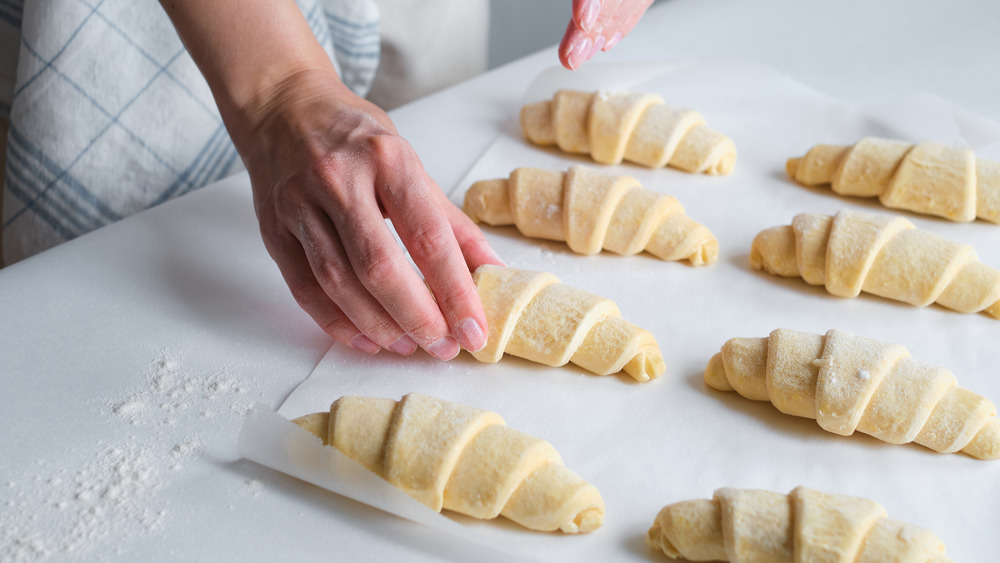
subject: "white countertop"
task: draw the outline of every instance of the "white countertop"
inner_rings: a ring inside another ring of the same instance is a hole
[[[313,370],[331,342],[296,305],[260,242],[246,178],[238,175],[0,271],[0,559],[9,554],[37,561],[48,550],[91,560],[314,560],[375,561],[472,560],[476,548],[454,544],[450,538],[239,459],[234,445],[242,414],[253,401],[275,407]],[[593,62],[738,59],[762,63],[827,94],[852,103],[878,102],[927,91],[1000,123],[999,4],[994,2],[864,1],[818,3],[786,1],[671,0],[656,6],[622,44]],[[392,112],[392,117],[440,185],[450,193],[502,129],[510,127],[526,88],[539,73],[558,63],[552,48]],[[961,561],[988,561],[988,552],[946,541],[950,553]],[[642,528],[623,549],[633,560],[659,560],[641,545]],[[996,482],[1000,462],[978,462],[977,476]],[[715,347],[731,336],[756,336],[720,331]],[[982,328],[989,320],[974,315],[967,320]],[[1000,323],[976,334],[998,334]],[[995,363],[978,366],[995,372]]]

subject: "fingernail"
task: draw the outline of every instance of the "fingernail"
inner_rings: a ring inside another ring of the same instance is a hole
[[[589,31],[593,28],[597,21],[600,10],[600,4],[599,0],[590,0],[585,4],[584,13],[580,25],[584,31]]]
[[[398,354],[406,356],[414,353],[418,345],[409,336],[405,334],[401,336],[388,346],[388,349]]]
[[[474,319],[470,318],[465,318],[456,323],[455,330],[459,342],[464,349],[471,351],[477,351],[482,349],[486,344],[486,337],[484,331]]]
[[[570,50],[568,57],[568,61],[571,68],[575,70],[577,68],[585,61],[591,46],[591,42],[589,38],[583,38],[583,39],[574,43]]]
[[[622,39],[623,35],[619,30],[607,41],[603,48],[605,52],[609,50],[613,47]]]
[[[457,356],[460,350],[458,343],[452,336],[446,336],[433,343],[426,349],[428,353],[437,358],[443,360],[449,360]]]
[[[596,53],[600,51],[605,44],[605,38],[602,36],[598,36],[595,40],[587,55],[586,60],[590,60]]]
[[[351,346],[359,350],[369,354],[375,354],[382,348],[363,334],[359,334],[353,338],[351,342]]]

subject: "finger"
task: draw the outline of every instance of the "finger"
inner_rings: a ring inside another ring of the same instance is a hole
[[[417,347],[376,298],[372,296],[355,274],[337,232],[328,217],[315,207],[305,212],[298,224],[297,237],[301,243],[305,256],[314,278],[325,294],[350,320],[362,333],[377,345],[405,355],[411,354]]]
[[[585,60],[586,54],[590,51],[591,41],[583,30],[571,19],[561,42],[558,48],[558,54],[561,64],[566,68],[570,70],[576,70]]]
[[[453,334],[464,348],[474,351],[482,349],[486,343],[486,320],[481,301],[472,279],[469,266],[452,225],[452,219],[459,220],[457,215],[449,215],[448,209],[453,207],[445,198],[438,187],[422,168],[415,158],[404,165],[389,170],[380,186],[385,194],[382,201],[401,239],[424,276]],[[477,243],[473,232],[465,229],[460,236],[483,253],[485,239]],[[409,189],[400,189],[407,178],[419,180]],[[483,259],[477,255],[474,260]]]
[[[582,31],[590,31],[596,25],[601,6],[599,0],[573,0],[572,7],[572,20]]]
[[[287,285],[300,307],[329,335],[338,342],[370,354],[377,353],[381,348],[357,328],[336,304],[332,302],[317,281],[301,246],[296,238],[289,234],[280,241],[265,236],[266,247],[275,261]]]
[[[463,212],[446,197],[443,193],[439,191],[441,203],[466,262],[469,271],[474,272],[480,266],[484,264],[505,265],[504,261],[500,258],[488,243],[481,229]]]
[[[344,241],[344,249],[354,273],[367,291],[411,338],[430,354],[441,359],[451,359],[460,351],[458,342],[451,335],[451,328],[427,288],[407,260],[385,222],[371,186],[372,179],[357,175],[345,177],[341,175],[336,181],[341,184],[336,192],[342,200],[329,202],[327,210],[337,231],[350,234],[350,238]],[[375,179],[376,187],[388,183],[401,192],[419,191],[419,183],[410,179],[421,177],[417,173],[407,176],[405,172],[390,179]],[[383,196],[379,198],[398,230],[420,215],[407,208],[404,214],[392,214],[390,200]],[[385,156],[376,156],[376,169],[383,170],[401,166],[400,161],[388,162]],[[390,136],[375,139],[374,144],[406,142]],[[376,148],[376,154],[391,154],[394,149]]]
[[[570,21],[559,48],[559,57],[563,65],[571,70],[575,70],[605,46],[610,33],[605,31],[613,21],[622,3],[622,0],[602,0],[597,8],[598,14],[595,23],[588,29],[584,29],[578,22],[576,16],[576,3],[574,3],[574,16]]]
[[[631,1],[626,0],[616,15],[617,17],[608,25],[608,39],[602,50],[607,51],[614,47],[622,38],[628,35],[643,16],[654,0],[645,0]]]

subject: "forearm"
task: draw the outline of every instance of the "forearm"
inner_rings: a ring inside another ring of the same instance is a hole
[[[221,114],[239,148],[242,139],[250,137],[283,85],[298,74],[315,71],[335,74],[332,62],[315,38],[294,0],[161,0],[161,4],[172,21],[179,35],[210,86]]]
[[[160,0],[212,90],[226,126],[249,172],[262,239],[300,305],[336,340],[372,354],[383,347],[407,355],[420,346],[438,358],[449,359],[459,352],[459,344],[475,351],[486,345],[486,318],[469,271],[482,263],[500,263],[475,225],[450,202],[423,169],[411,146],[401,138],[386,113],[351,92],[340,80],[329,57],[316,40],[293,0]],[[384,222],[389,218],[426,280],[426,285],[412,267]]]

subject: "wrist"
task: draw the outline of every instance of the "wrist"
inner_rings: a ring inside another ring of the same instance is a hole
[[[298,67],[288,72],[259,77],[240,97],[235,97],[232,105],[223,115],[231,136],[239,151],[246,157],[247,152],[275,133],[271,128],[276,127],[302,132],[309,129],[310,112],[309,107],[330,98],[342,99],[353,94],[341,81],[331,65],[327,68]]]
[[[283,92],[290,92],[288,85],[303,76],[320,75],[333,77],[328,83],[339,84],[339,78],[327,54],[314,36],[298,6],[290,0],[160,0],[172,20],[182,40],[209,84],[223,119],[234,141],[248,137],[260,124],[270,109],[279,104]]]

